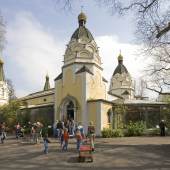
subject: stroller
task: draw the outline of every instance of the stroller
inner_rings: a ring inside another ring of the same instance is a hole
[[[87,158],[90,162],[93,162],[93,157],[91,143],[90,145],[89,139],[85,138],[87,139],[84,139],[84,140],[81,146],[80,145],[79,154],[78,161],[81,162],[85,162]]]

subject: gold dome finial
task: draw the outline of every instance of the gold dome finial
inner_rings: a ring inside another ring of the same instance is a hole
[[[4,64],[3,60],[0,58],[0,64]]]
[[[118,61],[123,61],[123,57],[121,53],[121,49],[120,52],[118,56]]]
[[[83,6],[81,6],[81,12],[78,16],[78,19],[79,25],[83,26],[86,22],[87,18],[84,12],[83,11]]]

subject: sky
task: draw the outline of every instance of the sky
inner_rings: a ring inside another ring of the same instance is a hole
[[[21,97],[37,91],[43,90],[43,88],[47,72],[50,78],[51,87],[54,87],[54,79],[60,74],[63,63],[63,56],[65,52],[66,46],[69,43],[71,36],[78,26],[77,16],[81,11],[83,5],[83,12],[85,12],[87,16],[87,21],[86,26],[92,33],[99,47],[99,53],[102,59],[103,75],[106,79],[110,81],[112,75],[117,65],[117,56],[119,55],[120,49],[124,59],[124,63],[134,80],[139,79],[142,75],[147,62],[146,56],[144,60],[139,54],[139,50],[141,46],[135,38],[135,22],[133,17],[129,15],[121,17],[117,15],[112,16],[107,7],[100,6],[94,1],[89,1],[81,0],[74,3],[71,11],[63,10],[59,4],[55,4],[57,0],[0,0],[0,11],[6,23],[6,46],[2,53],[2,57],[4,61],[4,68],[6,77],[12,81],[17,97]]]

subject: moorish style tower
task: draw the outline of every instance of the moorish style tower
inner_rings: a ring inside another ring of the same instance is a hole
[[[9,91],[7,83],[5,79],[4,71],[3,68],[3,64],[4,64],[1,58],[0,60],[0,105],[2,105],[8,103],[9,99]]]
[[[118,59],[118,65],[114,71],[114,72],[111,79],[109,91],[110,94],[115,94],[121,96],[126,99],[133,99],[134,97],[134,89],[131,77],[126,67],[124,66],[123,61],[123,57],[120,52]]]
[[[102,76],[101,57],[100,59],[98,48],[93,36],[90,31],[86,27],[87,16],[82,12],[78,15],[78,23],[79,25],[71,37],[70,41],[67,46],[64,56],[64,64],[62,68],[62,71],[55,80],[55,119],[61,120],[68,119],[73,119],[77,122],[81,122],[84,126],[88,126],[88,117],[93,115],[88,115],[88,100],[95,99],[107,99],[106,84],[106,80]]]

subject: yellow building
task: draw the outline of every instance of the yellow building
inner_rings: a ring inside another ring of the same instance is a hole
[[[131,120],[138,121],[138,120],[149,121],[149,116],[153,117],[153,110],[157,115],[158,119],[153,122],[153,126],[160,120],[160,109],[167,103],[159,102],[154,102],[143,100],[139,100],[135,96],[134,87],[131,76],[127,69],[123,63],[123,57],[120,53],[118,57],[118,65],[114,71],[111,79],[109,91],[107,91],[107,80],[102,76],[103,70],[97,44],[91,33],[86,27],[87,16],[82,11],[78,17],[78,27],[73,34],[66,48],[64,56],[64,62],[61,73],[55,78],[55,87],[50,89],[49,78],[47,75],[43,91],[36,92],[20,99],[22,101],[23,105],[22,109],[27,108],[31,110],[31,114],[34,116],[38,114],[41,115],[44,113],[45,117],[51,121],[51,124],[56,122],[56,120],[61,120],[63,121],[72,119],[77,123],[81,122],[84,127],[85,132],[87,132],[87,127],[90,121],[93,121],[96,129],[96,135],[101,135],[101,130],[108,127],[119,128],[123,128],[123,121],[126,123]]]
[[[78,27],[75,31],[71,37],[70,41],[67,46],[64,57],[64,63],[61,74],[59,74],[55,80],[55,85],[54,89],[50,89],[49,82],[49,77],[46,77],[46,81],[45,86],[43,91],[38,92],[34,93],[20,99],[23,103],[23,107],[22,109],[26,108],[35,109],[49,106],[54,107],[54,120],[61,120],[74,119],[75,122],[81,122],[87,132],[87,127],[90,121],[93,121],[96,128],[96,134],[100,136],[101,130],[105,127],[109,127],[110,123],[111,123],[108,117],[108,111],[112,106],[112,102],[108,101],[107,86],[107,81],[102,75],[103,69],[101,65],[101,58],[99,54],[98,47],[90,31],[85,26],[87,19],[86,15],[82,11],[78,17]],[[112,95],[111,99],[117,99],[117,95]]]

